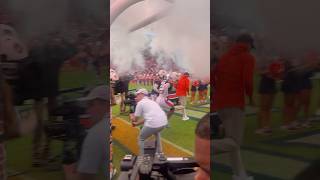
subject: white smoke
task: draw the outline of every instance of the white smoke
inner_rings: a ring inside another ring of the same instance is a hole
[[[13,17],[15,26],[18,32],[27,39],[35,36],[39,37],[46,37],[48,34],[63,30],[70,25],[70,19],[79,19],[86,22],[85,26],[89,26],[86,28],[90,30],[89,19],[100,25],[107,26],[107,2],[104,0],[1,0],[6,2],[7,7]]]
[[[260,36],[263,36],[263,50],[257,49],[271,55],[282,55],[290,57],[300,57],[310,50],[314,50],[320,53],[320,41],[318,38],[320,30],[320,22],[315,19],[320,16],[318,8],[320,5],[320,1],[316,0],[302,1],[293,1],[289,0],[273,1],[262,0],[258,1],[254,0],[244,0],[240,1],[236,0],[214,0],[214,15],[217,25],[226,27],[229,31],[234,33],[228,35],[235,35],[233,29],[238,29],[238,31],[243,28]]]
[[[137,65],[138,67],[143,68],[144,66],[144,60],[142,54],[142,50],[145,48],[146,44],[146,37],[141,33],[134,33],[128,34],[126,30],[121,27],[123,26],[116,25],[111,27],[111,32],[112,32],[110,36],[110,55],[111,63],[115,66],[117,67],[117,72],[120,74],[130,71],[133,65]]]
[[[168,7],[171,7],[171,4],[167,2],[159,0],[147,0],[130,8],[117,19],[114,24],[112,24],[110,37],[115,40],[111,42],[111,55],[113,64],[117,64],[120,69],[123,65],[128,70],[133,63],[139,64],[143,67],[144,60],[137,54],[140,54],[141,48],[145,47],[149,40],[146,36],[147,32],[152,32],[154,35],[153,40],[150,45],[152,49],[152,53],[160,55],[158,60],[161,61],[172,58],[176,64],[182,68],[188,71],[195,76],[201,77],[208,76],[210,72],[210,0],[176,0],[170,14],[166,17],[148,26],[133,33],[125,35],[123,34],[131,27],[145,18]],[[122,48],[122,50],[114,50],[117,48]],[[120,42],[116,44],[112,44],[115,42]],[[128,42],[133,40],[136,42]],[[120,57],[120,59],[114,58],[116,57]],[[119,33],[120,31],[124,33]]]
[[[9,0],[8,5],[10,10],[14,16],[16,21],[18,31],[25,37],[31,37],[35,35],[35,34],[40,35],[44,35],[48,33],[52,32],[58,29],[63,25],[61,22],[66,22],[67,17],[68,5],[68,1],[62,0],[31,0],[27,1],[15,0]]]

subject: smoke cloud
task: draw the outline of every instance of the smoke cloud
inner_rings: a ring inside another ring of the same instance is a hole
[[[320,22],[315,19],[320,16],[320,12],[318,9],[320,2],[316,0],[302,1],[280,0],[282,1],[254,0],[245,0],[241,1],[233,0],[214,0],[214,14],[217,26],[226,27],[231,36],[241,31],[241,29],[245,29],[263,38],[260,39],[259,46],[264,48],[258,50],[268,54],[279,55],[284,55],[290,57],[302,57],[307,51],[312,50],[320,52],[320,41],[318,38],[320,30]]]
[[[131,64],[137,64],[142,67],[144,66],[142,57],[140,56],[141,48],[150,47],[153,54],[159,55],[158,61],[162,62],[166,59],[172,59],[180,67],[190,72],[193,76],[200,77],[204,77],[209,76],[210,70],[210,0],[201,0],[197,1],[191,0],[176,0],[173,5],[165,1],[147,0],[130,8],[121,15],[111,26],[111,51],[112,63],[118,66],[121,71],[129,70]],[[166,17],[130,34],[125,34],[131,27],[145,18],[165,9],[169,7],[172,8],[170,12]]]
[[[33,38],[35,36],[45,36],[49,34],[57,31],[64,30],[69,25],[71,20],[77,20],[86,22],[93,21],[94,23],[107,26],[107,3],[109,3],[104,0],[26,0],[28,1],[20,0],[7,0],[6,4],[15,22],[14,23],[16,27],[17,31],[19,31],[21,35],[28,39],[29,38]]]

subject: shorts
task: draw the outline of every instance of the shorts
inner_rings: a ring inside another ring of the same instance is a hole
[[[281,89],[283,93],[289,94],[294,93],[298,93],[300,88],[300,80],[296,73],[294,72],[289,72],[285,78],[284,79],[282,83],[282,85]]]
[[[197,90],[198,89],[194,86],[192,86],[191,89],[192,92],[196,92]]]
[[[300,87],[299,85],[300,90],[311,90],[313,88],[312,83],[310,79],[306,79],[304,80],[301,82],[300,83]]]
[[[262,76],[260,81],[259,88],[259,93],[262,94],[273,94],[277,92],[276,87],[276,83],[274,79],[264,76]]]
[[[301,76],[300,89],[303,90],[311,90],[313,87],[312,82],[310,78],[314,76],[314,72],[312,71],[308,71],[303,74]]]

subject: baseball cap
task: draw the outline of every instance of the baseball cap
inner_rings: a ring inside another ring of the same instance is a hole
[[[145,95],[148,95],[148,91],[146,89],[142,88],[143,89],[140,89],[136,91],[136,95],[141,94],[141,93]]]
[[[102,86],[98,86],[91,90],[89,94],[85,97],[77,99],[80,101],[89,101],[97,99],[104,100],[106,100],[107,102],[109,95],[110,97],[109,88],[105,85],[100,85]]]
[[[251,46],[251,48],[255,49],[254,42],[254,40],[252,36],[248,34],[242,34],[238,36],[236,40],[236,42],[238,42],[249,43]]]

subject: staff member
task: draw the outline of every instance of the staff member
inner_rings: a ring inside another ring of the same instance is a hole
[[[228,153],[231,161],[231,165],[234,173],[233,178],[235,180],[250,180],[253,178],[248,176],[242,163],[242,159],[240,153],[240,147],[242,143],[245,126],[245,122],[244,120],[245,116],[244,112],[246,95],[249,99],[250,102],[253,106],[253,77],[255,65],[255,58],[250,53],[250,49],[254,48],[253,39],[250,35],[244,34],[238,37],[235,43],[227,53],[222,56],[216,66],[214,74],[215,87],[214,98],[214,107],[216,108],[225,130],[225,138],[213,141],[213,150],[215,154],[220,153]]]
[[[179,79],[177,83],[178,84],[175,84],[176,91],[176,95],[179,97],[179,101],[180,103],[183,107],[183,115],[182,120],[185,120],[183,121],[189,120],[189,116],[188,118],[186,108],[187,103],[187,99],[186,96],[189,95],[190,82],[189,77],[189,73],[187,72],[185,72]]]
[[[147,97],[148,93],[149,92],[145,89],[139,89],[136,93],[136,98],[137,104],[136,108],[135,113],[130,115],[130,118],[132,122],[133,126],[137,126],[143,124],[143,128],[141,129],[139,137],[140,155],[144,155],[144,143],[146,139],[153,135],[157,136],[156,137],[157,146],[156,151],[157,153],[161,153],[162,151],[160,135],[160,132],[166,127],[168,123],[166,114],[157,103],[153,101]],[[139,118],[139,117],[143,117],[144,118]]]

